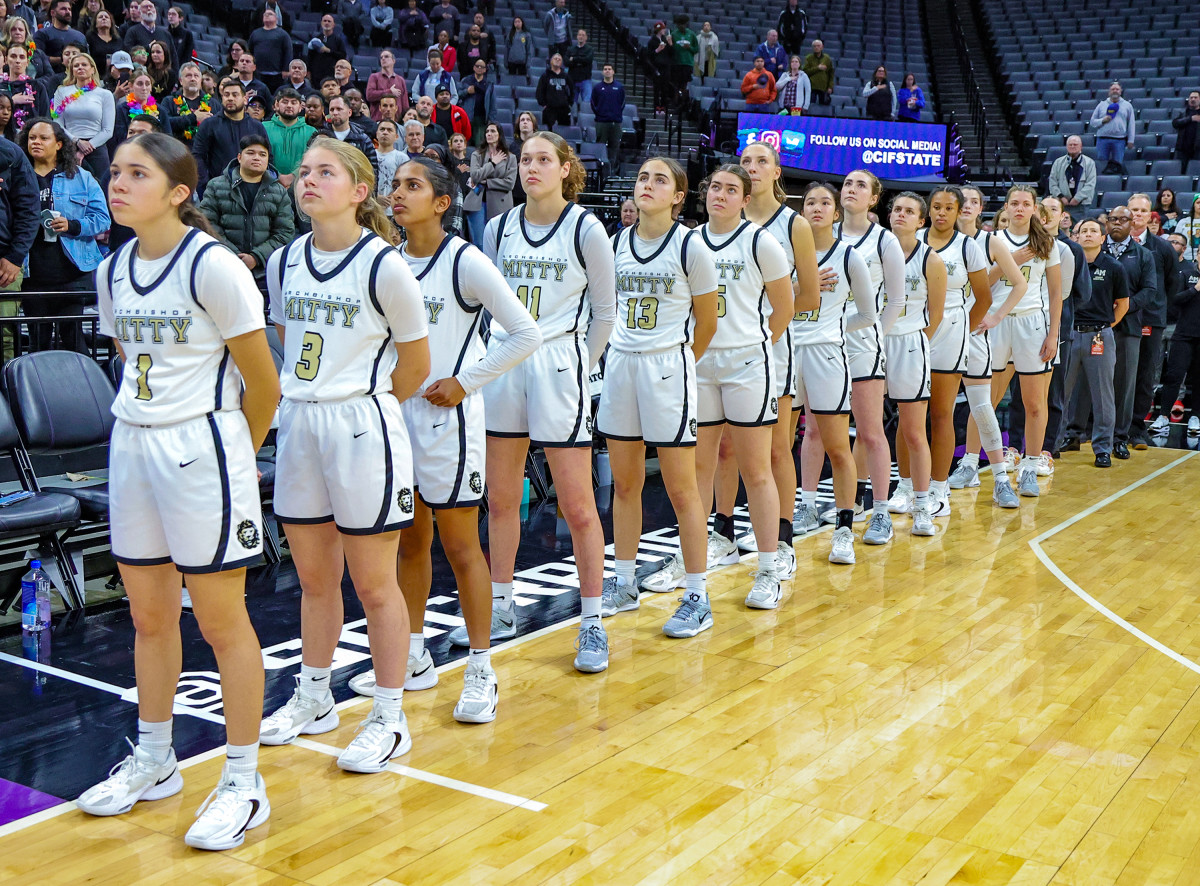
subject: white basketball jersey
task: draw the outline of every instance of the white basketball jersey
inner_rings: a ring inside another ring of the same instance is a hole
[[[225,344],[228,339],[265,327],[261,298],[250,272],[240,260],[210,235],[192,228],[170,255],[148,262],[137,258],[138,240],[129,241],[101,264],[96,273],[101,332],[120,341],[126,362],[112,413],[124,422],[141,425],[177,424],[213,412],[240,409],[242,380]]]
[[[1047,267],[1056,266],[1060,263],[1057,249],[1053,248],[1048,259],[1034,257],[1018,267],[1028,283],[1025,293],[1011,312],[1015,315],[1023,314],[1038,310],[1046,311],[1048,304],[1044,299],[1042,282]],[[993,303],[990,312],[996,312],[1011,294],[1012,283],[1003,276],[992,286]],[[1007,229],[995,235],[1001,244],[1014,253],[1029,243],[1028,235],[1018,240]]]
[[[792,327],[795,345],[827,343],[844,344],[846,317],[849,305],[853,300],[851,267],[854,263],[865,267],[865,262],[853,247],[844,240],[837,239],[825,253],[818,253],[818,272],[828,267],[836,271],[838,279],[832,291],[820,290],[820,307],[815,311],[799,312],[794,315]]]
[[[969,274],[981,270],[987,271],[988,264],[980,248],[975,241],[960,232],[956,231],[948,243],[939,249],[935,250],[942,259],[947,271],[947,287],[945,305],[945,311],[961,309],[966,303],[969,283]],[[918,232],[918,239],[923,243],[928,243],[929,227]]]
[[[531,237],[525,218],[525,206],[520,206],[503,214],[495,228],[496,244],[495,262],[511,288],[537,322],[546,342],[562,336],[586,334],[590,315],[587,274],[581,246],[588,225],[601,223],[591,213],[572,203],[567,205],[549,233],[539,238]],[[508,333],[497,323],[491,323],[491,334],[505,337]]]
[[[792,231],[800,214],[786,205],[781,205],[767,223],[761,227],[771,233],[783,248],[788,264],[792,269],[793,277],[795,273],[795,257],[792,239]]]
[[[931,249],[924,243],[918,240],[910,254],[906,257],[905,272],[905,287],[906,303],[904,309],[888,334],[898,336],[922,331],[928,324],[928,288],[926,275]]]
[[[990,270],[993,265],[993,249],[1000,245],[993,246],[991,241],[996,235],[990,231],[979,230],[972,238],[981,252],[985,265],[985,269]],[[976,301],[968,281],[965,303],[968,312],[972,311]]]
[[[423,296],[429,333],[431,371],[420,390],[437,380],[456,376],[462,367],[479,361],[484,356],[485,346],[479,332],[483,305],[479,303],[471,304],[466,301],[459,283],[460,260],[470,244],[456,236],[446,236],[432,256],[423,258],[412,258],[402,246],[400,253],[414,273]]]
[[[423,304],[417,282],[403,259],[391,245],[365,228],[362,237],[331,266],[331,259],[314,248],[312,234],[302,236],[272,256],[267,275],[271,289],[271,320],[285,329],[285,351],[281,385],[284,398],[302,401],[329,401],[388,393],[391,389],[391,374],[397,363],[396,343],[424,338]]]
[[[627,352],[651,352],[677,348],[691,343],[694,322],[692,296],[713,290],[693,291],[686,268],[693,262],[705,262],[713,268],[713,258],[701,236],[676,222],[656,245],[640,239],[635,234],[636,226],[619,231],[614,239],[617,303],[617,316],[610,343],[613,348]]]
[[[772,310],[765,291],[765,282],[787,276],[791,270],[781,247],[766,230],[749,221],[742,221],[733,232],[719,235],[711,232],[707,224],[701,228],[701,236],[713,255],[718,277],[718,294],[717,329],[709,348],[743,348],[761,344],[771,338],[767,320]]]

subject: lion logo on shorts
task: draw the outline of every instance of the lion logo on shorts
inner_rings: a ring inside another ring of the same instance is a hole
[[[590,435],[594,433],[594,423],[592,418],[589,416],[585,417],[584,424],[586,432]]]
[[[242,546],[247,549],[252,549],[258,546],[260,542],[260,537],[258,528],[254,522],[250,520],[244,520],[238,525],[236,535],[237,539]]]
[[[412,492],[410,488],[406,487],[399,490],[397,494],[397,503],[402,512],[406,514],[413,513],[414,500]]]
[[[778,402],[776,397],[772,397],[770,401],[770,410],[772,415],[778,415]]]
[[[691,435],[694,436],[697,434],[698,427],[698,423],[696,418],[692,418],[689,422],[689,430]]]
[[[477,470],[470,473],[469,482],[469,487],[473,493],[478,495],[482,493],[483,487],[481,476]]]

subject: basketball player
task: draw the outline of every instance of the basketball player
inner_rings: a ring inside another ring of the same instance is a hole
[[[942,321],[930,342],[931,387],[930,412],[931,475],[930,494],[931,515],[935,518],[948,517],[950,513],[948,478],[953,459],[955,444],[954,409],[962,374],[966,371],[971,332],[978,327],[991,304],[991,295],[987,275],[988,263],[978,243],[955,228],[964,200],[962,190],[953,185],[936,188],[930,195],[930,226],[917,235],[941,257],[946,267],[947,281],[946,301]],[[980,293],[968,312],[967,290]]]
[[[278,443],[275,512],[287,531],[302,591],[302,667],[293,698],[263,721],[260,741],[270,745],[287,744],[302,734],[327,733],[339,724],[329,684],[333,657],[343,624],[342,577],[346,565],[364,611],[378,683],[370,715],[336,763],[347,772],[379,772],[413,745],[402,705],[409,645],[408,615],[396,575],[399,530],[412,524],[414,507],[411,455],[401,405],[429,375],[430,357],[424,307],[415,278],[389,240],[393,227],[377,198],[373,170],[359,149],[327,136],[313,140],[297,170],[298,207],[311,218],[313,230],[272,255],[266,267],[272,317],[285,348]]]
[[[601,672],[608,667],[608,640],[600,620],[604,541],[593,492],[590,456],[592,429],[589,370],[598,363],[613,328],[615,297],[612,250],[601,221],[573,202],[586,180],[583,166],[563,137],[551,132],[536,132],[522,142],[519,172],[527,203],[489,221],[482,247],[540,327],[545,343],[530,357],[485,387],[490,556],[493,603],[492,640],[516,636],[513,577],[520,534],[520,516],[525,460],[531,442],[544,449],[555,483],[559,506],[570,530],[580,581],[582,617],[577,642],[576,670],[587,673]],[[489,349],[500,345],[509,333],[500,323],[493,323]]]
[[[607,439],[614,484],[613,522],[616,578],[606,583],[605,614],[633,610],[640,606],[634,573],[642,523],[641,496],[645,478],[645,448],[656,446],[663,480],[678,522],[685,573],[685,592],[680,605],[662,629],[668,637],[691,637],[713,626],[706,586],[705,545],[706,513],[698,488],[695,450],[698,424],[696,366],[717,329],[718,281],[713,257],[702,236],[681,226],[673,216],[687,195],[688,181],[682,166],[671,158],[651,157],[640,166],[634,191],[639,221],[631,228],[621,230],[613,239],[620,320],[614,331],[605,368],[605,382],[597,415],[597,431]]]
[[[913,192],[905,191],[893,198],[889,218],[890,226],[906,257],[905,277],[906,307],[885,339],[887,362],[886,370],[888,395],[898,405],[900,434],[897,439],[898,460],[903,484],[905,476],[911,478],[908,488],[901,485],[895,494],[904,501],[904,511],[912,514],[912,535],[925,536],[934,535],[929,499],[930,451],[926,431],[927,410],[931,387],[929,343],[941,322],[946,290],[946,269],[941,257],[916,236],[924,225],[927,212],[925,200]],[[905,497],[908,490],[913,490],[911,499]],[[885,543],[883,538],[870,543]],[[890,502],[888,510],[897,511]]]
[[[498,682],[490,661],[491,592],[487,564],[480,546],[478,527],[485,477],[485,431],[481,387],[530,355],[541,343],[541,334],[535,322],[504,281],[496,267],[476,248],[442,230],[442,218],[452,205],[456,183],[443,165],[418,157],[396,170],[390,201],[395,222],[403,227],[408,238],[400,251],[422,288],[429,331],[432,371],[419,390],[402,404],[413,453],[415,504],[413,525],[401,531],[399,573],[412,628],[405,690],[431,689],[438,678],[421,630],[432,579],[432,547],[435,515],[441,543],[456,579],[470,644],[462,694],[453,714],[458,722],[484,723],[495,719],[498,702]],[[485,308],[510,334],[485,356],[479,328]],[[351,679],[350,688],[366,696],[375,693],[373,670]]]
[[[831,563],[851,565],[855,562],[853,523],[857,473],[849,438],[851,371],[845,344],[846,332],[873,327],[877,320],[876,287],[865,261],[846,239],[835,238],[833,231],[838,212],[838,193],[831,184],[812,183],[804,194],[803,214],[812,231],[820,270],[835,270],[836,281],[831,287],[821,286],[819,308],[795,314],[793,325],[798,403],[810,417],[802,445],[801,495],[807,513],[815,513],[817,492],[822,462],[811,453],[828,453],[832,470],[837,517],[829,557]],[[847,318],[849,304],[854,303],[855,313]],[[854,299],[854,291],[866,294]]]
[[[198,180],[195,162],[185,146],[165,134],[145,134],[122,143],[112,162],[109,190],[112,218],[133,229],[134,238],[101,264],[96,274],[101,332],[113,338],[124,361],[110,450],[111,544],[128,594],[136,632],[135,651],[139,716],[137,746],[102,782],[84,792],[76,805],[92,815],[121,815],[141,800],[165,799],[184,786],[172,744],[172,709],[181,666],[181,573],[187,573],[195,616],[218,661],[227,733],[226,761],[219,782],[187,832],[184,842],[199,849],[224,850],[242,845],[246,831],[264,823],[271,813],[263,779],[257,772],[258,723],[264,697],[261,649],[244,605],[246,566],[261,555],[261,521],[255,454],[268,432],[279,396],[279,384],[265,336],[261,297],[247,268],[217,241],[192,201]]]
[[[965,454],[949,478],[950,489],[958,489],[979,486],[978,472],[980,445],[984,447],[994,479],[993,502],[1003,508],[1019,508],[1019,499],[1007,478],[1002,436],[991,400],[991,331],[1024,296],[1027,284],[1010,251],[997,235],[980,229],[977,223],[984,207],[983,193],[977,188],[969,186],[963,188],[964,201],[958,222],[959,230],[979,245],[989,266],[989,283],[994,269],[1013,283],[1007,299],[997,307],[994,301],[972,332],[968,344],[967,368],[963,378],[963,386],[970,410],[967,426],[967,441]],[[974,311],[976,291],[974,285],[967,301],[967,311]]]
[[[697,362],[699,417],[697,473],[703,504],[710,504],[722,433],[728,429],[737,466],[745,485],[751,519],[759,545],[755,581],[746,598],[746,606],[759,609],[776,609],[781,599],[781,577],[777,573],[779,495],[771,469],[772,431],[780,419],[773,352],[774,343],[786,339],[796,303],[791,282],[793,268],[775,236],[741,215],[751,199],[752,180],[740,165],[727,164],[718,168],[703,186],[709,221],[699,232],[712,253],[718,273],[717,330],[706,353]],[[794,555],[786,566],[788,579],[794,571]],[[787,373],[792,362],[790,353],[782,370]]]

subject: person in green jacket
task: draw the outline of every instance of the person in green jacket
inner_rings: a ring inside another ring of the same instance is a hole
[[[696,33],[689,28],[690,18],[685,14],[679,14],[673,17],[674,27],[671,33],[673,43],[674,61],[672,73],[672,78],[679,87],[686,90],[692,77],[698,45]]]
[[[284,86],[277,91],[274,98],[275,116],[263,123],[268,135],[274,167],[278,174],[279,183],[286,188],[291,187],[295,172],[310,140],[316,133],[316,129],[307,123],[303,116],[303,102],[298,90]]]
[[[260,134],[250,134],[242,138],[238,155],[231,161],[222,174],[210,179],[199,207],[220,237],[252,271],[259,286],[265,290],[265,276],[267,261],[271,254],[291,241],[296,232],[290,195],[269,165],[271,143]]]

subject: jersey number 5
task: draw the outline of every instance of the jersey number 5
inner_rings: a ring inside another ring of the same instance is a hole
[[[718,294],[717,307],[717,317],[722,318],[726,316],[727,310],[727,303],[725,294],[726,290],[726,285],[720,284],[717,289]]]
[[[296,363],[295,372],[296,377],[306,381],[313,381],[318,373],[323,346],[323,338],[316,332],[306,332],[303,337],[300,355]]]
[[[640,299],[633,297],[628,299],[627,306],[627,328],[649,330],[655,328],[657,321],[657,315],[658,299],[654,297],[644,297]]]
[[[136,381],[137,389],[136,399],[146,401],[152,400],[152,392],[148,384],[148,374],[152,366],[152,357],[148,354],[139,354],[136,359],[135,366],[138,372]]]
[[[539,319],[540,305],[540,298],[541,286],[535,286],[531,287],[526,285],[517,286],[516,293],[517,297],[527,309],[532,317],[535,321]]]

